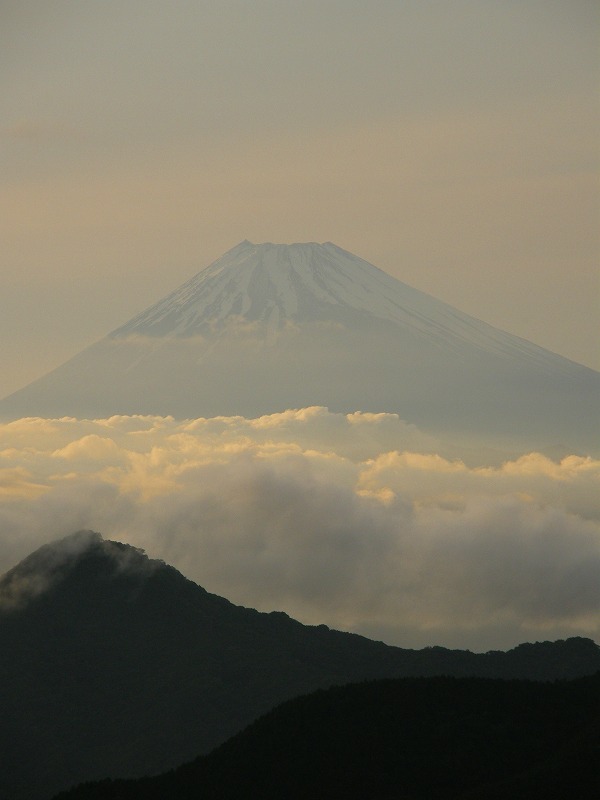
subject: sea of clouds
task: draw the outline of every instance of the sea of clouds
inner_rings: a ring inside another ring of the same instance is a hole
[[[169,417],[119,416],[97,420],[27,418],[0,425],[0,574],[41,545],[83,528],[144,548],[150,557],[163,559],[212,592],[260,610],[283,610],[304,622],[351,630],[403,646],[447,645],[481,650],[511,646],[519,642],[582,635],[598,639],[600,631],[600,460],[572,455],[557,461],[535,452],[495,463],[468,463],[451,455],[451,450],[392,414],[336,414],[316,406],[252,419],[229,417],[180,421]]]

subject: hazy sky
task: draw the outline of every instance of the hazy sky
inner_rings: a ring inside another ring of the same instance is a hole
[[[172,289],[245,237],[253,242],[333,241],[407,282],[485,320],[588,365],[600,368],[597,329],[598,301],[598,6],[594,0],[368,0],[211,0],[50,0],[1,0],[0,5],[0,342],[0,395],[4,395],[60,363]]]

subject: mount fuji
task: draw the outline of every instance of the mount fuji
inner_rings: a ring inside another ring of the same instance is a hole
[[[587,453],[598,451],[599,373],[493,327],[403,283],[332,243],[254,244],[245,240],[162,300],[49,373],[0,401],[0,417],[45,416],[103,417],[118,414],[156,414],[187,418],[226,415],[259,416],[292,408],[321,405],[335,412],[392,412],[434,435],[501,441],[512,446],[568,448]]]

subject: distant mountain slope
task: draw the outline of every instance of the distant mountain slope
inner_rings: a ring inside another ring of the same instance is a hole
[[[109,416],[113,414],[149,413],[187,417],[226,415],[258,416],[287,409],[319,405],[336,412],[391,411],[435,434],[498,437],[538,448],[559,445],[585,453],[600,448],[598,425],[600,374],[473,318],[401,282],[331,243],[282,245],[242,242],[177,290],[47,375],[0,401],[0,416]]]
[[[600,792],[600,762],[597,757],[600,729],[600,673],[590,678],[552,684],[517,681],[442,678],[389,680],[334,688],[284,703],[212,753],[163,776],[132,782],[105,782],[73,789],[55,800],[126,800],[135,798],[185,800],[235,800],[245,798],[300,800],[321,797],[349,800],[484,800],[539,800],[596,797]]]
[[[173,568],[148,558],[134,547],[103,540],[99,533],[81,532],[39,549],[0,579],[0,750],[3,760],[0,776],[0,800],[36,800],[84,780],[159,773],[207,752],[281,701],[316,689],[369,678],[448,674],[549,679],[585,675],[600,669],[600,649],[588,639],[571,639],[563,642],[522,645],[507,653],[476,654],[437,648],[405,650],[326,628],[304,626],[281,613],[266,614],[238,607],[187,580]]]
[[[377,319],[423,335],[443,347],[459,347],[460,343],[507,356],[519,356],[547,366],[550,371],[557,369],[556,357],[539,347],[481,322],[392,277],[376,267],[330,242],[323,244],[311,243],[287,245],[266,243],[259,246],[245,240],[169,295],[110,334],[110,338],[123,338],[132,335],[159,337],[212,336],[231,323],[266,323],[268,333],[296,324],[337,322],[349,328]]]

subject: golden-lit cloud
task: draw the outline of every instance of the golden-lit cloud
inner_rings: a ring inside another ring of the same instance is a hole
[[[7,569],[38,545],[83,527],[134,544],[178,567],[185,575],[233,601],[265,609],[282,609],[302,620],[355,630],[396,643],[418,645],[436,643],[480,647],[575,634],[594,635],[600,628],[600,461],[571,455],[557,462],[534,452],[499,463],[474,465],[434,452],[431,440],[393,414],[334,414],[318,406],[250,419],[231,417],[179,421],[169,417],[117,416],[102,420],[22,419],[0,426],[0,569]]]
[[[47,490],[46,484],[34,482],[31,473],[23,467],[7,468],[0,468],[0,503],[13,499],[32,499],[38,496],[42,493]]]

